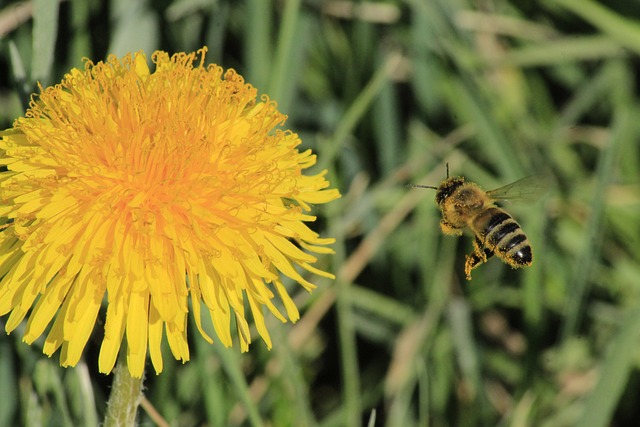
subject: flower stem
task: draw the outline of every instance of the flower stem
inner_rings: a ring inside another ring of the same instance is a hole
[[[104,423],[104,427],[127,427],[134,426],[138,407],[142,397],[142,387],[144,375],[140,378],[133,378],[130,374],[125,357],[120,357],[114,371],[114,375]]]

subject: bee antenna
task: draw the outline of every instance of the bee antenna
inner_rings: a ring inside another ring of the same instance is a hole
[[[439,188],[432,186],[416,184],[407,184],[407,187],[412,188],[424,188],[433,189],[437,190]]]
[[[446,166],[446,176],[448,180],[449,177],[449,165],[447,161]]]

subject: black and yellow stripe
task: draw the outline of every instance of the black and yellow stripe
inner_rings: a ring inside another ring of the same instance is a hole
[[[486,224],[482,233],[485,247],[491,250],[507,262],[515,266],[524,266],[532,264],[532,252],[531,247],[527,238],[520,226],[510,215],[500,208],[494,207],[487,210],[483,215],[487,215],[491,217]]]

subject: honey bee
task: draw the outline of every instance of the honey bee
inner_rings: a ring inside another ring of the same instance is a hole
[[[534,199],[543,188],[544,179],[537,175],[525,178],[491,191],[484,191],[476,184],[460,176],[450,177],[447,164],[447,178],[438,187],[422,185],[410,185],[413,187],[436,189],[435,200],[442,212],[441,227],[444,234],[460,236],[465,228],[469,228],[475,236],[473,253],[466,256],[465,269],[466,279],[471,281],[471,271],[484,263],[495,254],[504,262],[514,268],[519,268],[532,265],[533,259],[533,252],[529,241],[521,227],[511,215],[496,205],[495,201],[513,199]]]

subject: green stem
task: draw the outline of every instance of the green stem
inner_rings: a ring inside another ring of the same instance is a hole
[[[140,378],[134,378],[131,376],[126,363],[126,357],[120,357],[114,371],[114,375],[104,423],[104,427],[127,427],[135,425],[137,409],[142,397],[142,388],[144,375]]]

